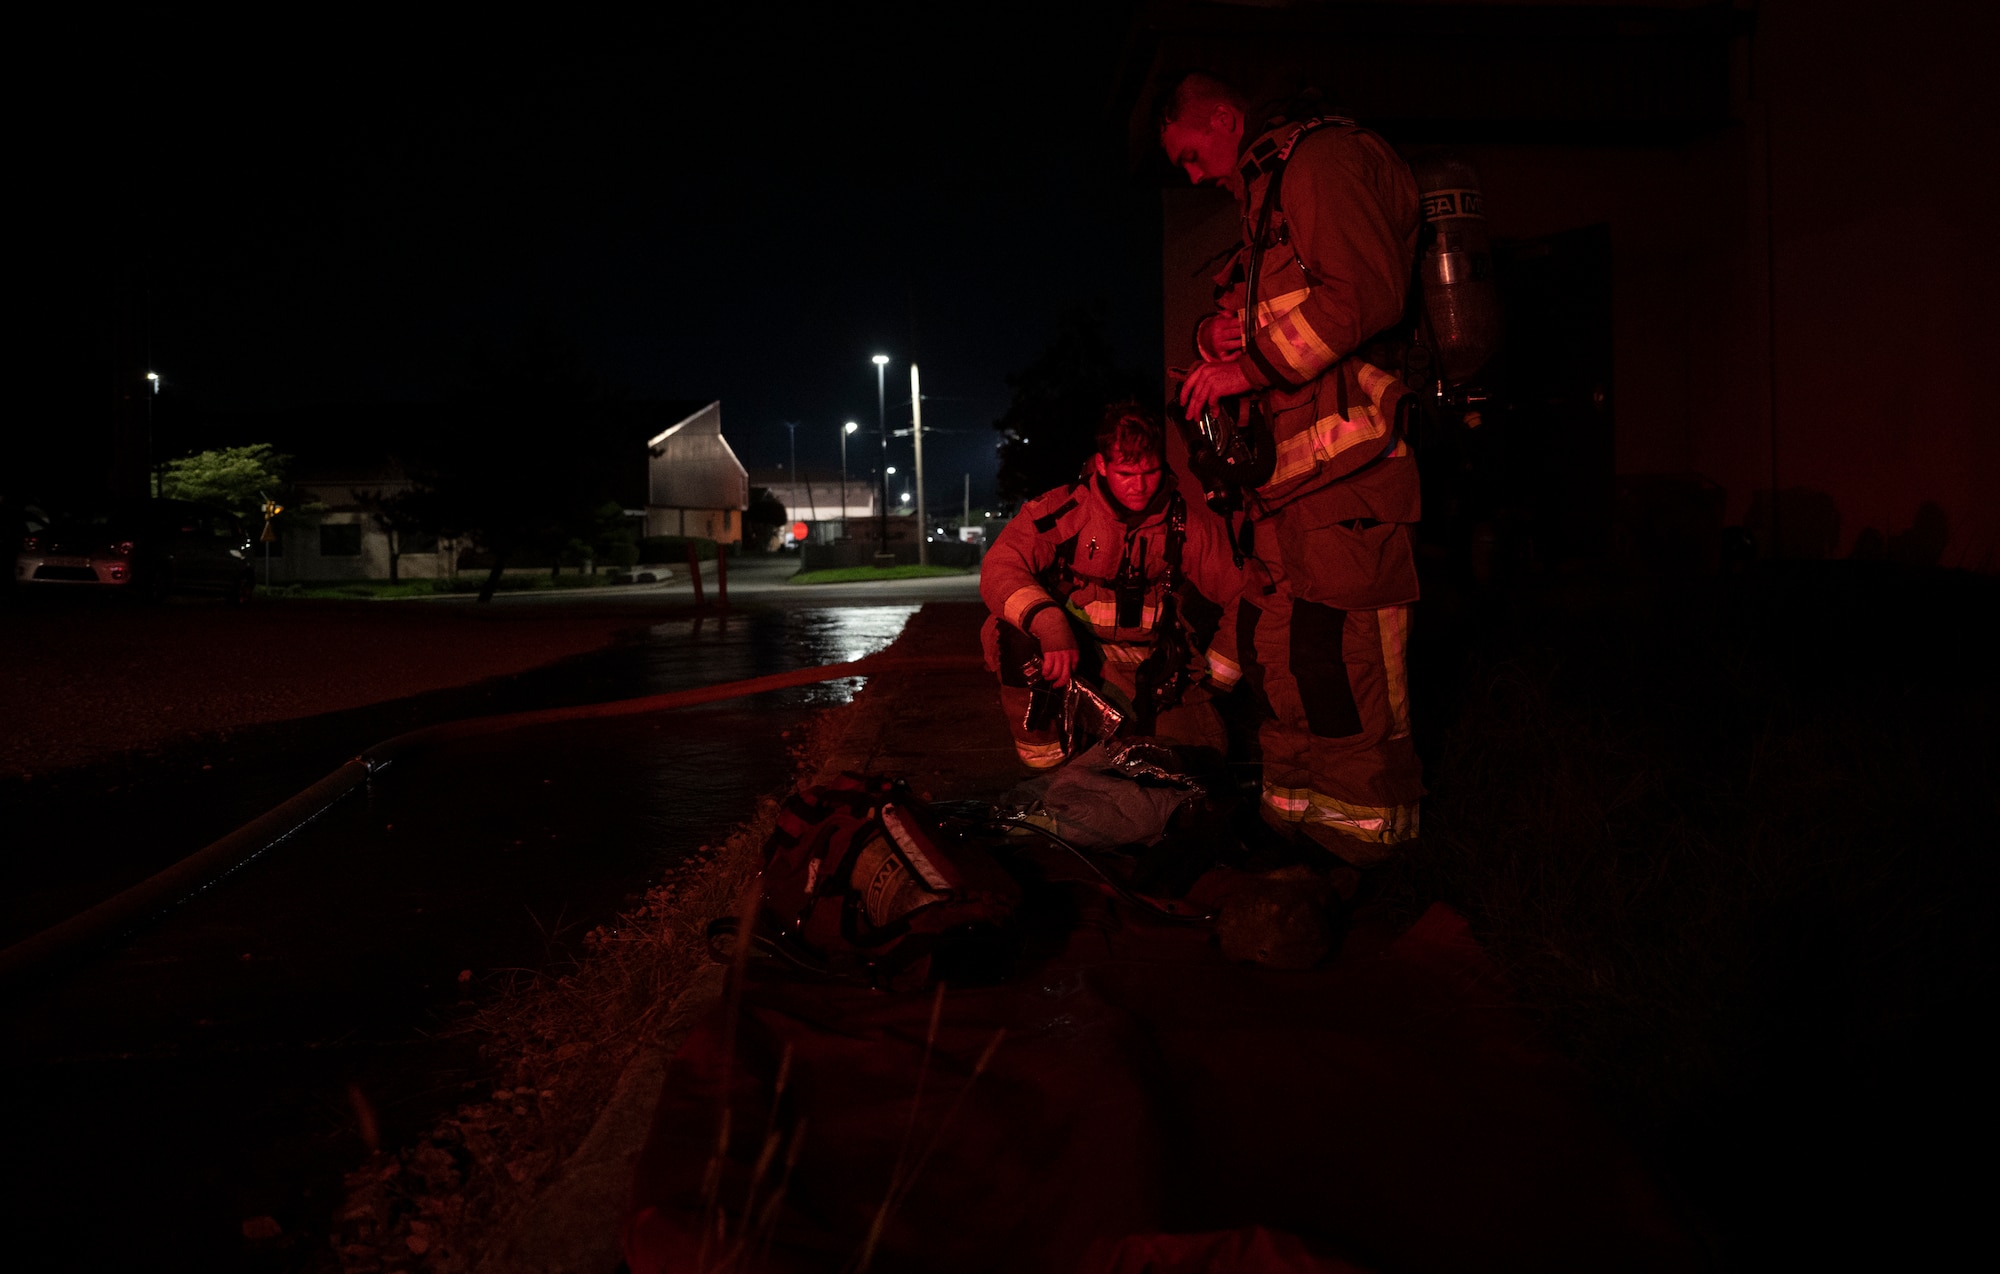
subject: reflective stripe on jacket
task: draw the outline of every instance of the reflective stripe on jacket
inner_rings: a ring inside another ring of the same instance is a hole
[[[1408,523],[1418,520],[1417,481],[1409,450],[1395,436],[1397,406],[1407,392],[1396,376],[1352,356],[1368,339],[1401,322],[1420,221],[1417,189],[1407,165],[1375,134],[1342,122],[1312,128],[1286,121],[1254,140],[1245,154],[1283,153],[1284,175],[1260,262],[1257,314],[1249,324],[1242,367],[1261,397],[1277,451],[1272,476],[1254,492],[1253,511],[1261,516],[1346,478],[1346,489],[1324,513],[1329,519]],[[1246,300],[1245,275],[1272,175],[1269,166],[1247,170],[1243,247],[1218,280],[1222,309],[1241,312]]]
[[[1166,569],[1167,510],[1175,489],[1170,472],[1163,472],[1161,493],[1147,510],[1133,514],[1115,503],[1095,477],[1029,500],[1001,532],[981,562],[980,592],[991,613],[1020,628],[1030,629],[1035,612],[1053,603],[1096,639],[1107,661],[1137,663],[1154,644]],[[1217,520],[1189,516],[1182,554],[1182,621],[1197,652],[1207,644],[1223,606],[1235,600],[1242,580]],[[1118,626],[1116,580],[1126,562],[1142,560],[1146,585],[1136,626]],[[1207,619],[1189,611],[1209,611]]]

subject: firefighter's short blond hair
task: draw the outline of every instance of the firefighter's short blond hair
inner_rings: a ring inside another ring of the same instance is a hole
[[[1158,414],[1147,410],[1133,399],[1107,405],[1096,435],[1096,450],[1107,462],[1164,459],[1164,426]]]

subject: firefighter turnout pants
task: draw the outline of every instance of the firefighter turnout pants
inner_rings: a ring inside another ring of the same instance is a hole
[[[1024,667],[1040,658],[1041,645],[1032,635],[997,617],[989,617],[983,637],[988,668],[998,673],[1000,704],[1021,761],[1032,769],[1047,769],[1062,765],[1064,758],[1054,722],[1047,729],[1028,730],[1026,722],[1032,695]],[[1129,717],[1136,690],[1135,673],[1146,652],[1140,647],[1115,647],[1078,633],[1081,658],[1077,675]],[[1191,686],[1179,704],[1158,714],[1154,736],[1176,745],[1209,749],[1218,757],[1227,749],[1227,733],[1205,689]]]
[[[1245,591],[1237,614],[1236,638],[1244,685],[1259,700],[1263,819],[1282,832],[1301,834],[1355,866],[1370,866],[1387,859],[1396,845],[1417,835],[1422,776],[1411,738],[1406,656],[1410,607],[1347,611],[1291,597],[1279,582]]]

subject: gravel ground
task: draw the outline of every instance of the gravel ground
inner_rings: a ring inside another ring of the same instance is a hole
[[[194,735],[345,710],[511,674],[603,647],[621,631],[666,619],[663,608],[601,603],[585,607],[485,607],[333,602],[277,601],[236,608],[219,602],[187,601],[152,608],[77,603],[8,606],[0,621],[0,774],[41,774]]]

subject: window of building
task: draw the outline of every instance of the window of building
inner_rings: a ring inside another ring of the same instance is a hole
[[[319,555],[323,557],[354,557],[361,555],[361,538],[362,528],[359,523],[324,523],[319,528]]]
[[[437,552],[439,548],[439,537],[434,533],[418,531],[407,531],[399,535],[399,552],[408,554]]]
[[[723,530],[725,534],[729,533],[732,529],[733,510],[725,510],[723,513]]]

